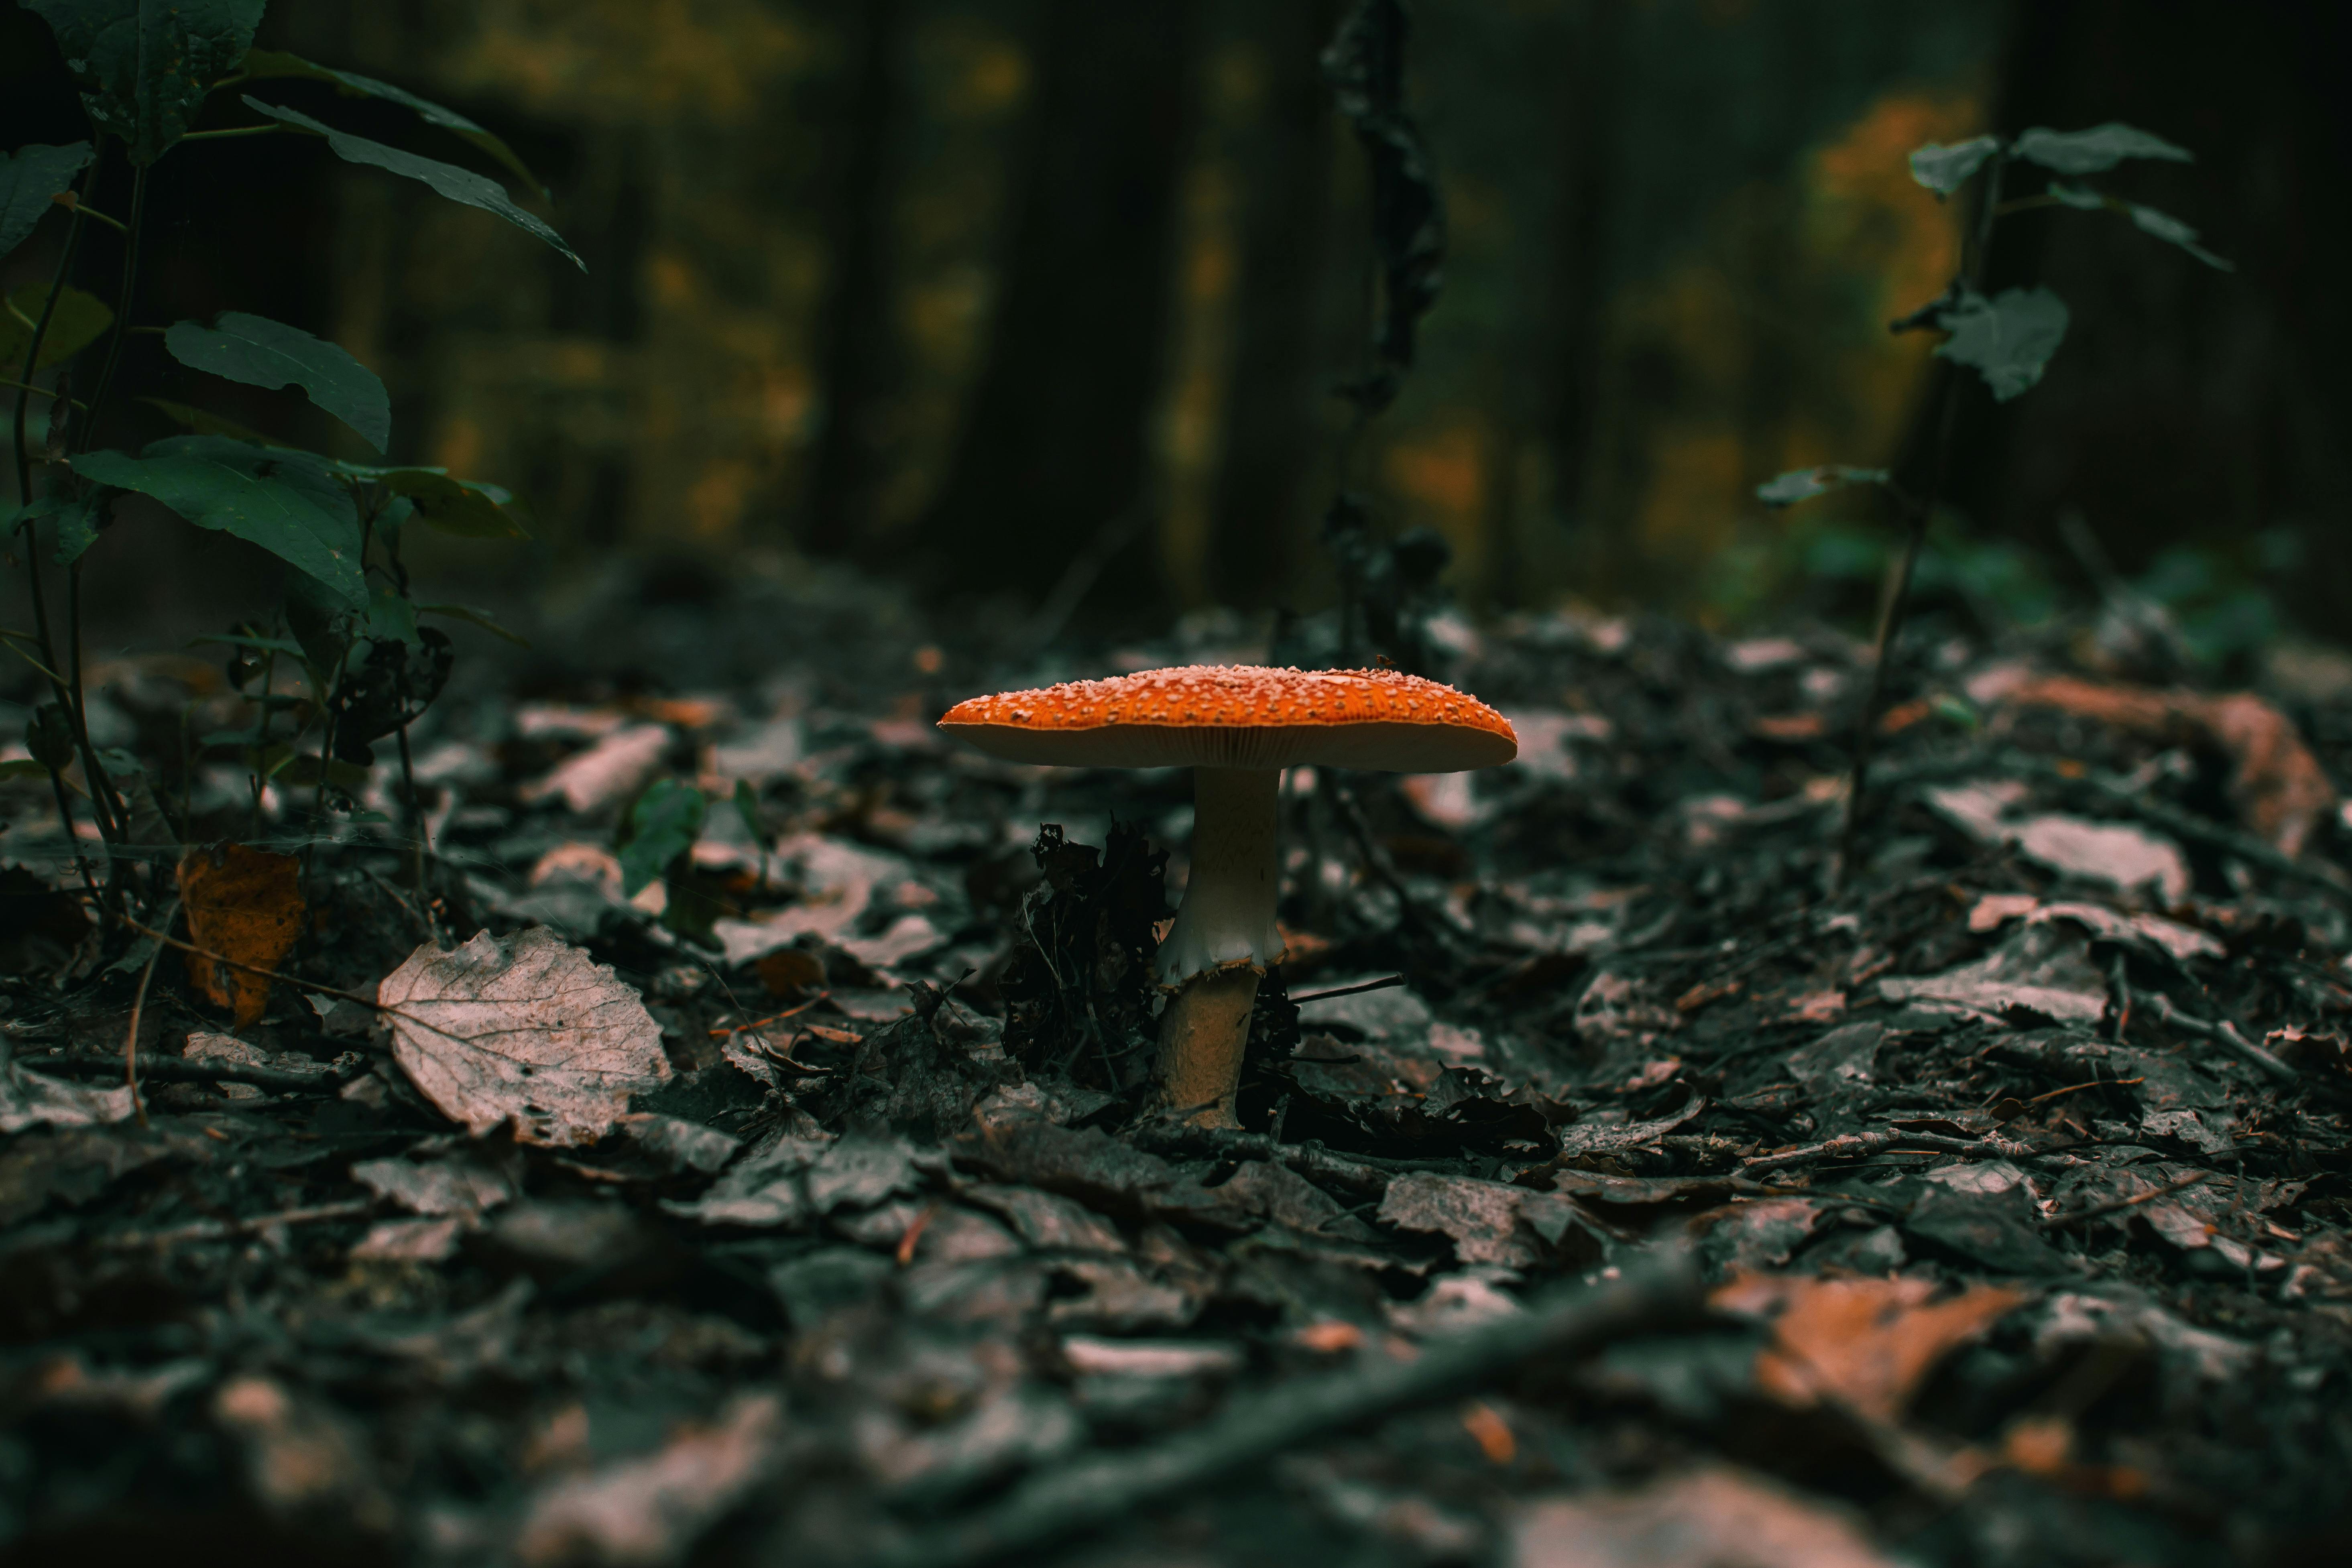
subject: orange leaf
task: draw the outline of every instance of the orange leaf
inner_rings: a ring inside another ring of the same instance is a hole
[[[1910,1279],[1835,1279],[1746,1274],[1719,1289],[1712,1299],[1717,1310],[1770,1321],[1774,1340],[1759,1356],[1754,1372],[1759,1387],[1785,1403],[1801,1407],[1830,1399],[1874,1421],[1893,1422],[1946,1354],[1980,1333],[2026,1298],[2017,1290],[1979,1284],[1942,1300],[1930,1300],[1938,1287],[1929,1280]]]
[[[214,849],[192,848],[184,855],[177,870],[193,944],[241,964],[274,969],[291,948],[301,929],[306,910],[300,893],[299,863],[296,858],[232,844]],[[259,1020],[267,1005],[270,982],[261,975],[217,963],[205,954],[188,954],[190,977],[208,1001],[233,1011],[236,1026],[241,1028]]]

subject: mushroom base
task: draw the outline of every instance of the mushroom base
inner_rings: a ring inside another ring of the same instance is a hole
[[[1164,1110],[1202,1127],[1238,1128],[1234,1098],[1261,970],[1249,964],[1237,964],[1192,976],[1170,999],[1160,1019],[1159,1104]]]

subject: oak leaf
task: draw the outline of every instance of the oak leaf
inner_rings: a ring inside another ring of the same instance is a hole
[[[300,934],[306,910],[301,894],[299,860],[293,857],[233,844],[186,851],[179,863],[178,879],[193,945],[205,951],[186,955],[191,980],[210,1002],[233,1011],[236,1028],[258,1022],[268,1005],[270,980],[237,964],[274,970]]]

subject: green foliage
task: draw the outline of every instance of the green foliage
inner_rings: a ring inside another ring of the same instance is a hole
[[[69,766],[76,756],[72,721],[59,703],[50,702],[36,707],[25,735],[25,743],[33,759],[47,771],[59,772]]]
[[[344,95],[375,99],[406,107],[431,124],[452,132],[504,165],[527,185],[545,195],[546,188],[503,140],[458,113],[394,86],[359,74],[322,66],[287,53],[256,49],[246,55],[243,69],[247,80],[305,79],[334,83]]]
[[[213,85],[245,58],[267,0],[23,0],[26,6],[50,24],[67,64],[84,89],[81,100],[95,128],[121,139],[133,164],[151,165],[187,132]]]
[[[173,325],[164,335],[165,348],[184,364],[246,384],[275,390],[298,384],[318,405],[342,420],[380,453],[387,447],[390,430],[390,403],[382,381],[344,350],[297,328],[245,312],[223,312],[209,328],[186,321]]]
[[[381,484],[388,492],[413,502],[415,515],[433,528],[456,536],[484,539],[531,537],[512,510],[513,497],[502,488],[454,479],[444,468],[421,467],[370,468],[339,463],[337,471],[354,480]]]
[[[2301,564],[2299,539],[2291,529],[2276,529],[2262,531],[2238,550],[2178,544],[2160,552],[2131,586],[2137,594],[2164,608],[2189,657],[2210,670],[2225,670],[2240,664],[2272,640],[2282,628],[2283,616],[2263,579],[2289,574]]]
[[[0,258],[4,258],[31,235],[39,219],[49,210],[55,196],[67,191],[93,155],[92,144],[85,141],[60,147],[32,143],[10,154],[0,155]]]
[[[114,322],[113,310],[97,297],[69,287],[61,293],[41,343],[37,370],[53,367],[100,339]],[[0,365],[6,365],[10,374],[21,368],[50,292],[47,285],[29,284],[14,290],[0,308]]]
[[[656,781],[635,803],[629,818],[629,837],[618,854],[624,875],[624,896],[633,896],[661,875],[670,864],[690,851],[701,830],[707,811],[707,799],[697,787],[673,778]]]
[[[353,163],[373,166],[424,183],[446,198],[492,213],[544,241],[586,272],[586,265],[556,231],[538,217],[515,205],[502,187],[486,177],[457,166],[414,154],[332,128],[291,109],[268,104],[247,95],[242,101],[256,111],[296,128],[324,137],[336,155]]]
[[[2047,364],[2063,342],[2071,316],[2063,301],[2049,289],[2038,286],[2031,289],[2010,289],[1990,299],[1965,289],[1957,303],[1938,314],[1937,323],[1951,334],[1937,353],[1979,371],[1997,401],[2007,402],[2038,384]]]
[[[100,483],[149,495],[194,524],[242,537],[281,557],[353,607],[365,607],[369,595],[361,570],[361,540],[353,499],[323,459],[281,448],[264,448],[218,437],[189,436],[152,443],[139,458],[105,450],[83,454],[72,462],[76,472]]]
[[[1998,137],[1981,135],[1949,146],[1931,142],[1909,154],[1909,167],[1915,180],[1941,197],[1950,195],[2000,150]]]
[[[2076,175],[2102,172],[2129,159],[2157,159],[2186,163],[2194,161],[2192,153],[2154,134],[2119,122],[2110,122],[2086,130],[2063,133],[2037,126],[2021,134],[2010,149],[2011,155],[2037,163],[2058,174]]]
[[[1891,477],[1886,469],[1857,468],[1841,465],[1825,465],[1814,468],[1787,471],[1755,488],[1757,497],[1769,507],[1785,507],[1853,485],[1885,485]]]
[[[2220,271],[2234,271],[2234,265],[2199,245],[2197,231],[2188,224],[2151,207],[2119,199],[2061,181],[2053,181],[2046,193],[2055,203],[2079,210],[2106,210],[2126,216],[2146,234],[2178,246]]]

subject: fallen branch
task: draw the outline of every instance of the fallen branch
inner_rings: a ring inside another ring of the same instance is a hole
[[[261,1232],[277,1226],[358,1218],[366,1215],[374,1206],[373,1200],[354,1200],[346,1202],[285,1210],[241,1220],[207,1219],[159,1230],[128,1232],[93,1237],[95,1245],[113,1248],[131,1248],[171,1245],[184,1241],[216,1240]]]
[[[2127,1197],[2097,1204],[2074,1212],[2046,1216],[2036,1222],[2041,1228],[2053,1229],[2126,1211],[2132,1208],[2175,1194],[2206,1180],[2213,1172],[2199,1171],[2168,1184]]]
[[[1888,1129],[1841,1135],[1822,1142],[1750,1158],[1742,1163],[1740,1170],[1747,1174],[1822,1159],[1856,1158],[1898,1147],[1956,1154],[1969,1158],[2013,1160],[2036,1157],[2038,1152],[2026,1144],[1994,1134],[1972,1140],[1935,1133]]]
[[[1199,1127],[1169,1119],[1140,1123],[1128,1131],[1129,1141],[1154,1152],[1181,1156],[1262,1161],[1283,1164],[1306,1175],[1320,1176],[1353,1191],[1377,1195],[1384,1193],[1395,1175],[1420,1170],[1456,1171],[1461,1163],[1451,1160],[1412,1161],[1333,1153],[1318,1143],[1285,1144],[1266,1134]]]
[[[265,1067],[220,1062],[189,1061],[174,1058],[142,1057],[138,1068],[142,1082],[240,1083],[275,1091],[331,1093],[366,1070],[366,1061],[355,1053],[349,1053],[349,1063],[323,1064],[318,1072],[307,1073]],[[57,1056],[25,1059],[22,1065],[37,1071],[92,1077],[111,1077],[122,1072],[123,1061],[113,1057]]]
[[[2263,1047],[2249,1040],[2229,1021],[2209,1022],[2183,1011],[2160,991],[2151,993],[2158,1017],[2166,1023],[2198,1037],[2218,1041],[2241,1058],[2283,1084],[2300,1084],[2302,1076],[2290,1065]]]
[[[1698,1320],[1705,1306],[1696,1267],[1685,1254],[1634,1262],[1616,1279],[1560,1287],[1531,1300],[1522,1312],[1459,1334],[1433,1340],[1410,1362],[1372,1355],[1349,1371],[1296,1380],[1235,1401],[1218,1418],[1139,1450],[1088,1459],[1035,1478],[958,1523],[919,1534],[869,1559],[883,1568],[969,1568],[1016,1555],[1031,1561],[1041,1549],[1300,1446],[1367,1430],[1375,1423],[1403,1410],[1470,1392],[1533,1356],[1586,1351],[1620,1338],[1664,1331]]]

